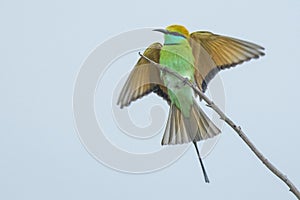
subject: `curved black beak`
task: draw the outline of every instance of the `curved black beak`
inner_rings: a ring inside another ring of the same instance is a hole
[[[153,29],[153,31],[162,32],[160,33],[168,34],[170,32],[164,29]]]
[[[164,34],[168,34],[172,35],[179,36],[186,38],[185,36],[177,32],[171,32],[165,29],[153,29],[153,31],[155,31],[160,32]]]

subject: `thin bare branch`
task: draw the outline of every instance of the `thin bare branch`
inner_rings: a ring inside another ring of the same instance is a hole
[[[215,112],[219,114],[220,118],[226,122],[242,139],[265,166],[275,175],[279,178],[288,186],[290,191],[300,200],[300,193],[296,186],[290,181],[286,175],[285,175],[280,171],[261,153],[249,139],[246,135],[242,130],[240,126],[238,126],[229,118],[222,112],[220,108],[201,91],[197,86],[197,85],[189,81],[176,72],[169,68],[163,66],[155,62],[143,55],[143,54],[139,53],[139,55],[153,64],[160,70],[170,74],[179,79],[184,83],[190,86],[200,97],[202,99],[208,104],[206,105],[215,111]]]

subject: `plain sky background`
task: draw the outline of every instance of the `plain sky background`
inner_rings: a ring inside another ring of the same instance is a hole
[[[226,113],[238,123],[262,152],[300,188],[300,162],[299,151],[300,147],[299,120],[300,106],[299,81],[300,7],[300,0],[272,1],[263,1],[259,0],[245,1],[232,0],[224,1],[113,1],[30,1],[0,1],[0,23],[1,27],[0,48],[0,87],[1,94],[0,103],[0,199],[183,199],[296,199],[282,182],[267,170],[235,133],[225,125],[223,129],[223,134],[214,150],[204,161],[212,183],[205,184],[193,149],[189,149],[183,157],[169,167],[154,173],[135,175],[117,172],[97,162],[85,149],[76,134],[72,108],[72,98],[74,83],[81,64],[93,49],[107,39],[122,32],[145,27],[163,27],[175,23],[184,24],[190,31],[207,30],[256,42],[266,48],[266,56],[262,58],[221,73],[226,95]],[[136,60],[136,56],[126,64],[127,71],[131,69]]]

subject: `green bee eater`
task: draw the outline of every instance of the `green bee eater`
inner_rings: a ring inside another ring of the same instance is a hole
[[[164,29],[154,29],[164,34],[164,44],[156,43],[149,46],[145,51],[143,55],[160,64],[173,70],[190,81],[196,83],[197,87],[205,93],[208,84],[220,70],[229,68],[254,58],[258,58],[264,55],[264,48],[256,44],[233,38],[214,34],[206,31],[199,31],[191,33],[183,26],[179,25],[172,25]],[[121,92],[118,100],[118,104],[122,108],[129,105],[133,101],[146,95],[153,92],[162,97],[168,102],[170,109],[166,127],[162,141],[162,145],[176,144],[180,144],[193,142],[199,159],[206,183],[210,181],[209,180],[198,150],[197,143],[199,141],[214,137],[221,132],[207,116],[197,103],[193,90],[182,81],[170,74],[162,72],[145,59],[141,57],[130,74]]]

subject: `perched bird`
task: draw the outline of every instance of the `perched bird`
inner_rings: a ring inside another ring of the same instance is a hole
[[[258,58],[264,55],[264,48],[256,44],[233,38],[219,35],[204,31],[199,31],[191,33],[183,26],[179,25],[172,25],[162,29],[153,29],[164,34],[164,45],[157,42],[152,44],[144,51],[143,55],[153,61],[173,70],[190,81],[196,83],[197,87],[205,93],[208,84],[220,70],[229,68],[254,58]],[[153,92],[162,97],[167,101],[170,107],[166,128],[162,140],[162,145],[179,144],[193,142],[197,153],[204,176],[205,182],[209,182],[209,180],[198,150],[197,143],[199,141],[214,137],[221,132],[218,128],[207,116],[197,103],[193,90],[182,81],[170,74],[161,71],[143,57],[141,57],[131,72],[121,92],[117,103],[122,108],[129,105],[133,101],[146,95]]]

